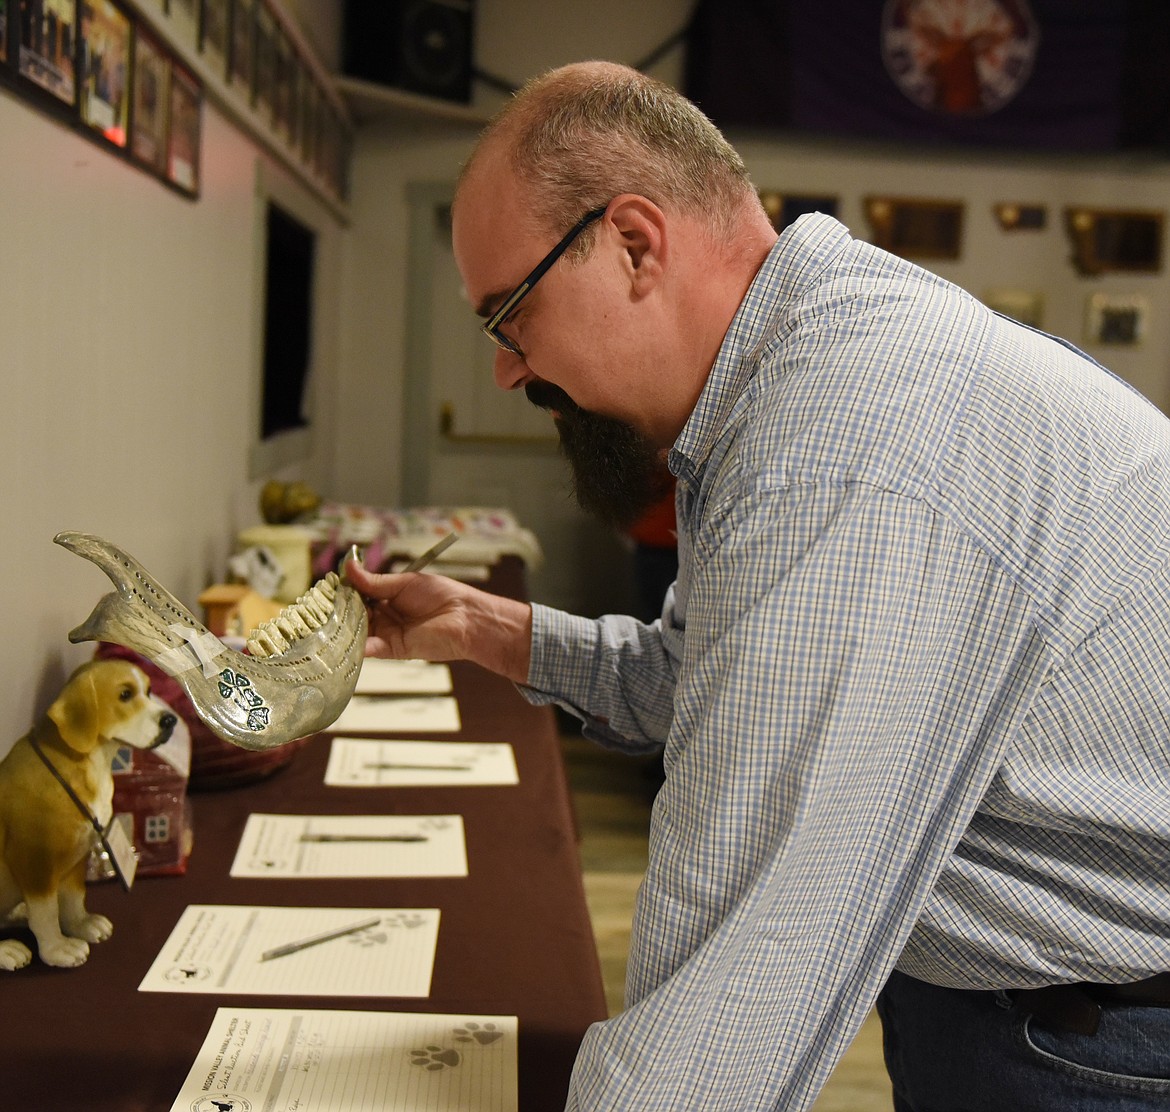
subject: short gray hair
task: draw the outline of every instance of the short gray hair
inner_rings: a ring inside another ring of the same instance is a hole
[[[532,187],[531,203],[535,220],[559,235],[586,212],[604,205],[621,193],[638,194],[665,208],[704,218],[717,238],[729,240],[745,203],[760,204],[742,159],[707,116],[673,88],[627,67],[605,63],[584,63],[552,71],[530,80],[485,128],[480,147],[496,140],[505,142],[509,163],[520,181]],[[587,253],[592,239],[590,228],[574,246],[573,254]]]

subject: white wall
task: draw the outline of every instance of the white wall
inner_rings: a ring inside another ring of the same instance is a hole
[[[0,560],[5,638],[0,650],[7,695],[0,705],[0,754],[50,701],[67,671],[90,652],[65,640],[110,585],[97,569],[50,543],[62,528],[98,532],[130,550],[188,605],[208,582],[220,577],[237,529],[256,520],[259,479],[249,477],[258,337],[256,149],[210,106],[204,116],[203,196],[192,204],[0,90],[0,205],[5,225],[0,260],[0,354],[4,403],[0,410],[0,505],[8,532]],[[842,197],[842,216],[856,234],[867,235],[859,200],[868,192],[967,198],[968,234],[962,260],[937,269],[979,294],[989,285],[1036,286],[1047,294],[1050,328],[1079,341],[1084,295],[1096,288],[1147,295],[1153,308],[1148,339],[1139,350],[1097,353],[1163,406],[1170,408],[1170,277],[1078,279],[1069,266],[1059,210],[1065,202],[1169,208],[1168,167],[1132,161],[954,156],[736,135],[759,186],[801,192],[825,189]],[[408,182],[451,181],[473,142],[475,128],[422,120],[366,125],[358,137],[351,227],[342,229],[321,212],[321,300],[316,341],[318,431],[312,456],[280,476],[305,478],[331,497],[393,504],[399,497]],[[550,66],[586,56],[637,62],[686,21],[691,0],[601,0],[571,7],[538,0],[478,0],[477,63],[514,83]],[[338,53],[340,4],[332,0],[289,0],[328,65]],[[992,226],[989,205],[1000,200],[1042,201],[1050,208],[1047,232],[1006,237]],[[675,50],[652,72],[677,83],[682,52]],[[278,188],[303,196],[277,169],[263,162]],[[478,104],[491,108],[500,97],[480,86]]]
[[[1040,292],[1044,298],[1043,329],[1073,341],[1135,386],[1165,410],[1170,408],[1170,269],[1156,274],[1108,274],[1093,278],[1080,275],[1071,263],[1072,247],[1065,230],[1065,206],[1164,210],[1170,207],[1170,163],[1142,156],[1038,156],[958,152],[909,151],[868,144],[773,138],[731,133],[759,188],[798,194],[828,194],[840,197],[839,218],[862,240],[871,236],[862,201],[867,194],[959,200],[965,203],[964,244],[958,261],[925,260],[921,264],[984,299],[990,289],[1005,288]],[[1087,296],[1095,292],[1144,296],[1149,304],[1148,331],[1142,344],[1130,347],[1092,344],[1084,332]],[[1003,201],[1047,206],[1047,225],[1043,230],[1004,232],[994,217],[993,206]]]
[[[258,520],[258,480],[249,479],[249,451],[257,425],[259,326],[257,151],[210,106],[204,111],[202,196],[192,203],[5,92],[0,92],[0,206],[4,227],[0,263],[0,355],[4,396],[0,412],[0,504],[6,535],[0,550],[4,637],[0,649],[6,696],[0,704],[0,755],[25,731],[54,695],[69,670],[92,653],[92,646],[69,646],[67,634],[112,586],[98,569],[51,542],[64,529],[97,533],[126,548],[192,609],[203,586],[222,578],[237,529]],[[324,486],[331,481],[341,231],[332,217],[320,212],[319,273],[324,299],[316,331],[316,445],[312,456],[293,471]],[[267,165],[265,178],[311,212],[318,207],[278,170]]]
[[[1086,295],[1096,290],[1147,296],[1151,307],[1147,339],[1138,349],[1088,349],[1166,409],[1170,404],[1170,274],[1080,278],[1069,263],[1070,247],[1063,229],[1063,205],[1170,208],[1170,163],[1128,157],[1049,157],[886,148],[874,144],[731,132],[759,187],[794,193],[826,192],[840,197],[840,217],[861,239],[870,236],[861,201],[869,193],[965,200],[966,234],[961,260],[931,267],[979,296],[998,286],[1039,291],[1047,301],[1044,327],[1081,344]],[[475,141],[476,126],[394,116],[360,127],[354,165],[353,230],[345,277],[345,375],[339,400],[338,486],[359,502],[395,503],[401,494],[401,414],[407,290],[408,183],[452,181]],[[476,65],[516,85],[547,68],[575,60],[601,57],[632,63],[644,58],[685,23],[692,5],[688,0],[597,0],[589,5],[550,5],[544,0],[479,0],[476,10]],[[1048,226],[1043,232],[1003,233],[994,222],[991,205],[1004,200],[1048,205]],[[678,47],[664,55],[650,73],[679,85],[684,55]],[[502,97],[482,83],[474,84],[474,106],[489,112]]]
[[[353,228],[345,278],[345,375],[339,398],[339,423],[346,436],[338,447],[336,485],[355,501],[393,505],[401,495],[401,422],[406,293],[410,278],[405,264],[410,226],[406,189],[411,182],[452,182],[479,132],[477,125],[397,116],[363,125],[358,132],[353,170]],[[637,64],[687,23],[693,0],[646,0],[634,5],[621,0],[598,0],[586,5],[549,4],[546,0],[477,0],[475,11],[475,62],[479,68],[516,86],[547,68],[584,58],[605,58]],[[675,85],[681,81],[683,51],[676,46],[648,72]],[[473,83],[473,106],[487,115],[503,102],[503,95],[482,82]]]

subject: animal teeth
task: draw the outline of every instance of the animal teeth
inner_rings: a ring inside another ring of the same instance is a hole
[[[277,616],[253,630],[247,642],[250,653],[255,656],[266,657],[287,651],[293,643],[313,633],[328,621],[332,612],[332,606],[326,596],[325,585],[335,598],[338,578],[330,572],[334,579],[332,583],[322,580],[294,602],[285,607]]]
[[[249,652],[253,657],[264,658],[279,654],[280,650],[273,642],[267,630],[259,627],[249,635],[246,644]]]
[[[305,595],[298,599],[296,605],[302,614],[316,626],[323,624],[328,619],[329,607],[320,600],[311,588]]]
[[[364,653],[367,628],[366,606],[358,594],[332,571],[278,619],[248,634],[249,656],[227,648],[130,555],[98,536],[69,532],[56,535],[55,542],[98,565],[117,589],[101,598],[88,619],[69,633],[69,641],[104,640],[122,644],[144,655],[176,678],[202,720],[221,738],[247,749],[265,750],[324,729],[334,722],[353,694]],[[286,655],[291,641],[296,641],[296,652]]]

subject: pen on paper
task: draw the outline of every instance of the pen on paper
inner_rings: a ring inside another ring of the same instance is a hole
[[[416,834],[376,834],[310,833],[305,833],[300,836],[299,841],[303,843],[351,843],[374,842],[416,843],[428,841],[427,836]]]
[[[471,771],[473,766],[465,764],[432,764],[385,762],[364,763],[363,768],[381,770],[413,770],[436,771]]]
[[[310,947],[371,928],[382,922],[379,916],[344,927],[325,932],[277,947],[263,952],[259,960],[262,962],[295,953]]]
[[[424,553],[410,562],[406,567],[402,569],[403,573],[408,573],[421,571],[458,540],[458,533],[451,532]]]

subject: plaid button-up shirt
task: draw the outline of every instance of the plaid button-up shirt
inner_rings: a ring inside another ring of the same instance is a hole
[[[1071,346],[995,315],[959,288],[853,238],[835,220],[813,215],[786,231],[763,266],[731,326],[698,404],[670,454],[678,478],[679,578],[654,626],[615,616],[591,622],[536,605],[529,699],[557,701],[584,718],[589,736],[635,753],[665,744],[666,781],[653,807],[649,867],[638,897],[624,1012],[588,1032],[575,1069],[570,1108],[667,1112],[807,1108],[866,1015],[892,967],[937,984],[973,988],[1139,979],[1170,968],[1170,423],[1142,397]]]

